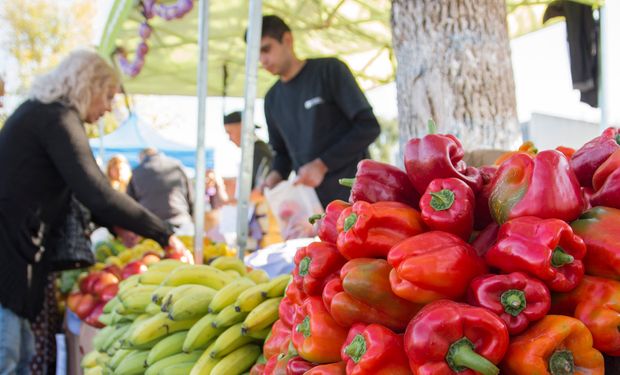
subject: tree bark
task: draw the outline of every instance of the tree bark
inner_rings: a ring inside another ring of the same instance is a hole
[[[466,150],[490,148],[510,149],[522,139],[517,118],[514,80],[511,62],[509,38],[507,29],[505,0],[392,0],[392,23],[393,45],[398,63],[396,77],[401,151],[403,144],[413,137],[421,137],[427,133],[427,122],[431,117],[437,123],[439,132],[455,134],[462,142]]]

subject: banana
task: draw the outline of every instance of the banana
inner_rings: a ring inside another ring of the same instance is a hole
[[[261,352],[261,348],[257,345],[253,344],[247,344],[235,350],[220,360],[213,368],[210,375],[238,375],[242,374],[253,366]]]
[[[206,291],[213,292],[215,295],[215,290],[205,286],[196,284],[188,284],[184,285],[178,286],[169,291],[164,298],[161,307],[161,311],[164,312],[168,311],[169,305],[173,304],[185,296],[202,291]]]
[[[147,272],[153,271],[156,272],[170,272],[178,267],[187,265],[188,264],[175,259],[163,259],[158,262],[154,263],[150,265]]]
[[[159,371],[159,375],[185,375],[189,373],[195,364],[195,361],[188,361],[190,362],[177,363],[179,364],[172,365],[164,368]]]
[[[241,328],[242,323],[239,323],[226,329],[215,341],[209,354],[213,358],[222,358],[236,349],[256,340],[250,337],[242,335]]]
[[[233,281],[221,289],[217,291],[211,302],[209,306],[209,312],[219,312],[227,306],[233,304],[236,300],[239,295],[244,291],[249,288],[256,285],[251,279],[247,278],[240,278]]]
[[[195,362],[199,359],[203,352],[200,350],[189,353],[180,353],[167,357],[156,362],[149,366],[144,373],[144,375],[155,375],[160,374],[160,371],[167,367],[178,364],[182,363],[191,362]]]
[[[236,311],[249,313],[253,309],[261,303],[267,299],[267,293],[269,289],[269,283],[263,283],[249,288],[242,292],[237,299],[234,305]]]
[[[152,302],[161,305],[164,298],[168,292],[175,288],[176,287],[165,286],[161,286],[155,290],[152,295]]]
[[[224,272],[233,278],[233,280],[241,277],[244,276],[235,270],[223,270],[223,272]]]
[[[243,323],[242,328],[244,334],[260,331],[267,327],[271,326],[279,317],[278,308],[282,297],[277,298],[272,298],[263,302],[255,308],[248,314]]]
[[[286,288],[292,279],[292,274],[286,274],[278,276],[271,280],[268,284],[267,297],[270,298],[281,297],[285,295]]]
[[[233,305],[229,305],[219,312],[216,317],[212,322],[212,326],[216,328],[224,328],[229,327],[235,324],[243,322],[246,317],[249,314],[245,312],[238,312]]]
[[[80,367],[83,368],[91,368],[96,366],[97,364],[96,359],[102,354],[95,350],[93,350],[85,355],[82,359],[80,363]]]
[[[215,314],[208,314],[203,317],[190,328],[183,344],[183,352],[190,352],[207,346],[208,343],[217,336],[224,331],[224,328],[219,328],[213,327],[212,323],[216,316]]]
[[[214,344],[211,344],[203,353],[195,364],[191,370],[190,375],[207,375],[211,374],[211,371],[219,361],[219,359],[214,359],[209,355]]]
[[[84,369],[83,375],[104,375],[104,371],[102,367],[98,366],[94,366],[96,367],[88,368]]]
[[[107,364],[110,359],[110,356],[105,353],[101,353],[101,355],[96,358],[96,362],[97,366],[99,366],[103,368],[105,368]]]
[[[120,303],[120,298],[119,300],[118,296],[119,295],[115,296],[111,299],[104,305],[103,312],[104,314],[108,314],[112,312],[116,306]]]
[[[120,299],[121,303],[132,296],[136,294],[148,293],[150,297],[150,294],[158,287],[153,285],[143,285],[139,284],[129,288],[128,288],[117,294],[117,297]]]
[[[129,328],[131,324],[124,324],[122,325],[114,326],[114,330],[109,334],[108,334],[106,339],[102,343],[101,351],[107,352],[112,346],[116,342],[120,339],[120,337],[124,335]]]
[[[121,298],[121,302],[124,308],[123,313],[124,315],[131,314],[144,313],[147,305],[151,303],[151,299],[152,291],[148,290],[141,290],[138,292],[132,293],[125,297]]]
[[[112,370],[116,369],[125,358],[130,354],[136,351],[128,349],[120,349],[116,351],[116,352],[110,359],[107,364]]]
[[[170,273],[170,271],[154,271],[150,270],[141,274],[140,275],[139,282],[143,285],[160,285]]]
[[[174,269],[162,283],[165,286],[175,286],[187,284],[198,284],[207,286],[217,290],[220,289],[233,280],[231,276],[216,268],[208,265],[188,265]]]
[[[119,292],[121,292],[125,290],[133,287],[139,284],[140,275],[138,274],[134,274],[126,279],[119,283]]]
[[[148,351],[134,351],[125,357],[115,369],[114,374],[121,375],[136,375],[143,374],[145,370],[145,361],[148,355]]]
[[[259,284],[269,282],[270,278],[267,272],[261,269],[255,269],[247,273],[247,277],[251,279],[257,284]]]
[[[117,311],[114,311],[110,314],[111,318],[111,325],[115,325],[125,323],[131,323],[140,315],[138,314],[132,314],[122,315],[115,312]]]
[[[104,325],[104,326],[108,326],[112,324],[113,315],[114,314],[110,313],[107,314],[104,313],[99,316],[98,321]]]
[[[104,342],[107,338],[109,334],[110,334],[115,330],[115,326],[106,326],[96,333],[92,340],[93,346],[93,348],[97,351],[103,351],[102,348]]]
[[[236,271],[239,275],[243,276],[247,274],[247,270],[246,266],[243,261],[238,258],[234,257],[221,256],[214,259],[209,265],[224,271],[227,270],[232,270]]]
[[[160,313],[142,321],[138,322],[137,324],[128,336],[128,340],[131,345],[136,346],[144,345],[160,339],[172,333],[184,330],[188,330],[198,319],[193,319],[181,321],[175,321],[169,320],[166,313]]]
[[[199,318],[205,315],[208,311],[208,307],[216,291],[204,286],[204,289],[194,291],[184,296],[176,302],[171,303],[168,307],[168,315],[171,320],[185,320],[193,318]]]
[[[243,331],[242,330],[242,334],[246,335],[252,338],[263,341],[267,339],[269,336],[271,332],[271,326],[266,327],[261,330],[247,332]]]
[[[188,331],[179,331],[163,339],[156,344],[150,351],[146,361],[147,365],[149,366],[160,360],[175,354],[181,353],[183,350],[183,344],[188,333]]]
[[[144,312],[150,315],[155,315],[160,312],[161,312],[161,306],[158,305],[158,304],[151,302],[145,307]]]

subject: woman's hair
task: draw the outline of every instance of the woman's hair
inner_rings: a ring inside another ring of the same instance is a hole
[[[125,192],[128,183],[131,178],[131,168],[125,156],[120,154],[116,154],[109,159],[107,164],[106,171],[106,175],[112,187],[116,190],[120,191]],[[112,176],[113,169],[117,174],[117,176]]]
[[[104,95],[108,87],[118,85],[119,81],[117,73],[105,60],[94,51],[84,50],[77,50],[72,52],[65,58],[60,63],[56,68],[46,74],[37,77],[31,87],[29,97],[44,103],[60,102],[76,109],[82,120],[86,118],[93,96]]]

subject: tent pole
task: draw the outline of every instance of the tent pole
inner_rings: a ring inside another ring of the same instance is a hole
[[[196,171],[194,213],[195,226],[194,245],[194,254],[196,264],[203,264],[203,259],[204,218],[205,208],[205,179],[206,175],[205,144],[206,106],[208,76],[208,62],[207,58],[208,46],[209,0],[202,0],[198,2],[199,4],[199,59],[197,67],[197,97],[198,103],[197,126]]]
[[[600,121],[599,125],[601,133],[608,125],[608,118],[609,114],[608,101],[608,78],[609,68],[607,56],[608,38],[608,17],[607,5],[603,5],[599,9],[600,30],[599,45],[599,83],[598,102],[600,110]]]
[[[245,70],[244,109],[242,120],[242,130],[241,145],[242,155],[238,181],[239,189],[237,211],[237,245],[239,258],[243,259],[245,250],[247,246],[249,199],[251,190],[254,147],[255,136],[254,131],[254,110],[257,88],[257,75],[261,35],[262,23],[262,0],[250,0],[249,7]]]

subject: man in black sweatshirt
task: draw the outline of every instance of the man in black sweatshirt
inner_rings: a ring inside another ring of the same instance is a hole
[[[293,169],[297,172],[296,183],[314,187],[323,206],[335,199],[348,200],[349,189],[339,185],[338,179],[355,176],[357,162],[369,157],[368,147],[380,133],[380,128],[369,104],[348,67],[341,61],[335,58],[324,58],[301,60],[295,54],[291,30],[278,16],[263,16],[260,52],[260,61],[263,68],[280,78],[268,92],[265,98],[265,113],[271,145],[275,154],[272,170],[265,180],[264,186],[272,187],[289,176]]]

